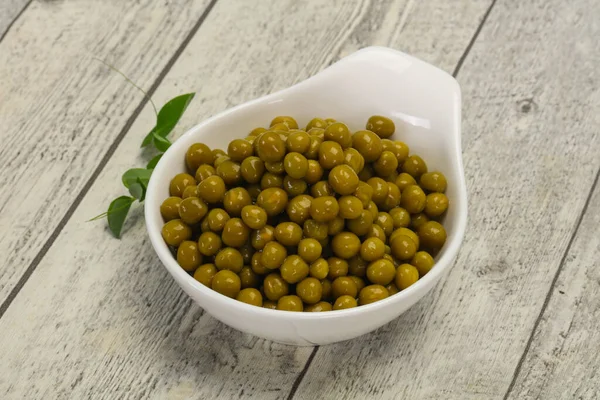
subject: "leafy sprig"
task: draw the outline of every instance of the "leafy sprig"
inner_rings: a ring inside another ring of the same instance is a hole
[[[152,143],[153,143],[156,148],[163,152],[167,150],[171,143],[169,141],[166,137],[173,129],[178,122],[187,107],[195,95],[191,93],[175,97],[163,106],[157,115],[157,122],[155,126],[146,136],[142,142],[141,147],[145,147]]]
[[[170,147],[171,143],[167,137],[175,127],[196,93],[189,93],[178,96],[169,101],[157,112],[151,98],[143,90],[117,69],[101,60],[97,59],[107,66],[121,75],[131,84],[143,93],[148,98],[154,109],[157,119],[156,124],[143,140],[141,148],[151,145],[160,152],[151,159],[144,168],[131,168],[122,175],[122,183],[129,192],[130,196],[121,196],[114,199],[110,204],[107,211],[91,219],[92,222],[106,217],[110,231],[116,238],[120,238],[123,226],[131,207],[136,201],[140,203],[144,201],[149,181],[153,170],[165,151]]]

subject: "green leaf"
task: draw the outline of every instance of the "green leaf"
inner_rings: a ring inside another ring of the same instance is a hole
[[[168,139],[159,135],[155,133],[153,135],[152,141],[155,147],[160,151],[164,152],[170,147],[171,143]]]
[[[116,238],[120,238],[123,225],[132,204],[135,200],[135,198],[127,196],[121,196],[112,201],[108,209],[107,215],[108,225],[111,231]]]
[[[152,158],[148,163],[146,167],[146,168],[150,170],[154,169],[158,162],[161,158],[163,154],[158,154],[158,155]]]
[[[131,184],[129,188],[129,192],[132,196],[140,201],[144,201],[143,200],[144,195],[145,197],[144,188],[141,184],[136,182],[136,183]]]
[[[152,173],[152,169],[137,168],[133,168],[128,170],[123,174],[122,179],[123,184],[126,188],[130,188],[131,184],[137,183],[139,178],[147,187],[147,182],[148,182]]]
[[[137,199],[141,202],[143,202],[145,198],[147,187],[147,181],[143,181],[139,176],[136,182],[131,184],[129,188],[129,191],[132,196]]]
[[[164,105],[158,113],[157,118],[157,122],[155,126],[143,140],[141,147],[145,147],[153,142],[156,144],[155,136],[157,135],[164,138],[171,132],[178,122],[189,104],[195,95],[194,93],[183,94],[172,99]]]

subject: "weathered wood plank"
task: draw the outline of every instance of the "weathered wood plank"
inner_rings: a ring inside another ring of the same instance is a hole
[[[5,35],[5,34],[11,25],[28,4],[30,0],[3,0],[0,4],[0,41]]]
[[[295,399],[328,398],[362,399],[366,398],[471,399],[503,398],[555,275],[600,164],[600,137],[597,133],[600,117],[596,111],[600,105],[598,63],[600,26],[597,22],[600,6],[596,1],[582,0],[567,3],[554,1],[502,1],[497,3],[458,76],[463,92],[464,155],[470,201],[470,226],[456,264],[445,282],[405,315],[372,335],[337,345],[319,349],[296,395]],[[597,370],[570,370],[561,367],[560,371],[568,376],[559,382],[575,382]],[[541,398],[564,398],[561,392],[545,391]],[[588,263],[599,259],[597,250]],[[585,390],[590,390],[595,383],[589,382]],[[587,359],[592,366],[594,354]],[[597,282],[589,282],[590,291]]]
[[[210,0],[190,2],[182,0],[165,1],[147,0],[132,2],[102,1],[33,2],[0,44],[0,127],[0,171],[0,229],[3,233],[0,238],[0,304],[5,300],[63,217],[142,99],[141,94],[119,76],[91,57],[98,57],[118,66],[143,88],[149,89],[203,13]]]
[[[143,157],[135,159],[141,139],[152,125],[152,113],[147,109],[140,116],[35,272],[0,321],[0,356],[7,368],[0,376],[0,396],[19,398],[58,397],[143,398],[234,398],[241,395],[263,399],[286,398],[295,377],[302,369],[312,349],[278,346],[231,330],[207,316],[182,293],[159,263],[147,241],[140,209],[136,210],[121,241],[112,239],[101,226],[82,222],[99,211],[120,191],[120,174],[135,163],[142,165]],[[181,123],[179,132],[217,111],[291,84],[308,76],[355,47],[367,44],[378,32],[381,18],[390,12],[407,21],[392,45],[399,47],[410,44],[413,54],[439,61],[444,68],[452,70],[490,2],[471,2],[457,13],[449,13],[446,1],[419,2],[403,15],[407,2],[400,0],[372,5],[363,1],[245,2],[224,0],[219,2],[155,94],[158,103],[184,91],[197,90],[197,95]],[[413,21],[424,21],[428,15],[439,15],[427,31]],[[385,30],[396,22],[387,20]],[[379,43],[388,43],[384,36]]]
[[[597,350],[600,345],[600,187],[597,187],[582,221],[551,295],[550,300],[534,335],[532,343],[521,368],[520,373],[510,394],[509,399],[596,399],[600,398],[600,355]]]

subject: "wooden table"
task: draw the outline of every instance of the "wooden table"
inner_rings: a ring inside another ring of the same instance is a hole
[[[137,0],[3,0],[0,4],[0,263],[0,399],[219,399],[242,398],[267,399],[595,399],[600,397],[600,94],[600,2],[592,0],[475,0],[471,1],[415,0],[278,0]],[[406,314],[374,333],[344,343],[318,348],[296,348],[275,344],[228,328],[205,313],[182,292],[158,261],[148,241],[140,207],[133,212],[122,240],[112,239],[103,223],[85,223],[122,192],[120,176],[126,169],[149,160],[138,144],[155,122],[149,102],[119,76],[94,59],[98,57],[121,69],[160,104],[179,93],[198,92],[174,136],[221,110],[301,81],[342,57],[366,45],[382,45],[403,50],[454,74],[462,86],[464,159],[470,198],[470,223],[458,259],[446,279]]]

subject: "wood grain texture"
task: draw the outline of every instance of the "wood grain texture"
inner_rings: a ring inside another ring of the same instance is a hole
[[[0,3],[0,41],[4,37],[7,31],[30,1],[31,0],[3,0]]]
[[[337,345],[320,347],[294,399],[331,398],[358,399],[372,398],[385,399],[409,398],[422,399],[495,399],[504,397],[551,285],[600,165],[599,115],[596,111],[600,105],[598,65],[598,3],[582,0],[567,3],[554,1],[501,1],[497,3],[458,76],[463,92],[463,131],[464,157],[470,201],[469,228],[456,263],[446,280],[409,312],[373,334]],[[564,383],[583,378],[569,376],[583,371],[562,369]],[[544,392],[543,399],[571,398],[554,392]],[[586,387],[589,394],[596,383],[589,382]],[[596,250],[589,260],[599,260]],[[591,367],[594,355],[590,354],[588,359]],[[587,377],[597,369],[585,371]]]
[[[0,237],[0,304],[5,300],[63,217],[143,97],[137,90],[92,57],[98,57],[118,67],[145,89],[151,87],[170,58],[202,15],[209,0],[190,2],[182,0],[167,1],[145,0],[132,2],[98,0],[80,1],[62,2],[33,2],[11,29],[11,33],[0,44],[0,121],[1,129],[0,169],[11,173],[0,173],[0,229],[3,233]]]
[[[201,399],[247,397],[262,399],[282,399],[287,397],[295,377],[302,369],[312,349],[280,346],[232,330],[206,315],[182,293],[160,264],[147,240],[140,207],[126,225],[122,241],[112,239],[103,225],[82,222],[96,213],[121,191],[120,174],[135,163],[141,165],[152,155],[143,153],[136,161],[132,155],[139,155],[139,143],[153,123],[153,113],[146,107],[47,254],[0,321],[0,356],[6,366],[0,376],[0,397],[7,398],[176,398]],[[407,3],[403,1],[372,4],[365,1],[292,1],[246,2],[223,0],[218,3],[156,93],[156,102],[160,103],[175,95],[195,89],[198,93],[177,129],[179,133],[215,112],[306,78],[350,50],[369,42],[389,10],[407,21],[400,31],[396,44],[409,43],[415,55],[437,60],[448,70],[452,69],[476,28],[489,2],[473,2],[457,14],[438,11],[448,9],[445,1],[419,2],[403,14]],[[426,30],[408,21],[425,21],[427,15],[439,15],[439,19]],[[385,30],[396,22],[387,20]],[[438,25],[446,28],[438,31],[433,28]],[[435,42],[437,51],[430,49]]]
[[[534,334],[533,341],[524,361],[520,373],[510,394],[509,399],[600,399],[600,355],[597,350],[600,346],[600,188],[598,184],[591,200],[556,283],[552,291],[549,303]]]

